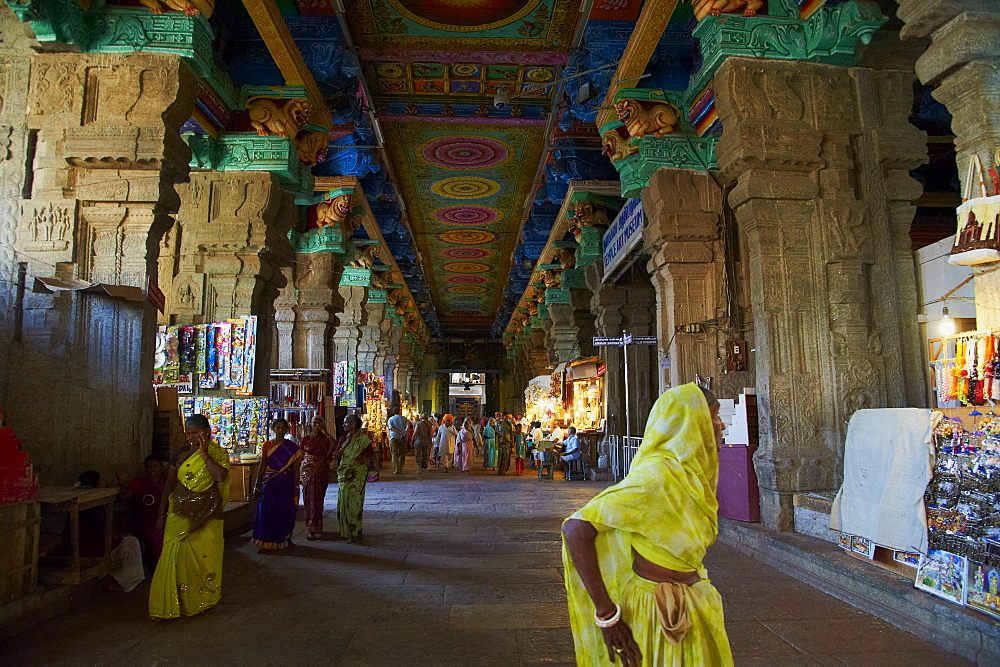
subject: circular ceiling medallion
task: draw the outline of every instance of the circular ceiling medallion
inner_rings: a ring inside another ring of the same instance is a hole
[[[480,294],[488,292],[488,288],[477,285],[459,285],[448,288],[446,292],[458,294]]]
[[[468,229],[470,230],[453,230],[436,235],[438,239],[445,242],[463,245],[477,245],[489,243],[497,239],[499,235],[490,231]]]
[[[479,260],[486,259],[492,256],[493,252],[487,249],[471,247],[458,247],[454,248],[450,248],[440,251],[440,255],[446,259],[459,260]]]
[[[464,303],[466,304],[476,302],[474,303],[479,303],[483,300],[481,296],[473,295],[456,295],[450,297],[450,301],[458,303]]]
[[[388,80],[382,82],[385,90],[389,92],[405,92],[407,89],[407,84],[405,80]]]
[[[402,78],[405,74],[405,70],[402,65],[394,63],[381,63],[376,68],[376,72],[379,77],[387,79],[397,79]]]
[[[545,69],[530,69],[526,74],[527,78],[535,82],[545,82],[551,80],[553,75],[551,70]]]
[[[454,262],[443,265],[443,269],[448,272],[465,274],[470,273],[474,274],[487,272],[493,269],[489,265],[475,262]]]
[[[451,68],[453,75],[468,77],[471,76],[475,76],[479,74],[480,68],[478,64],[463,63],[458,64],[453,64]]]
[[[477,199],[492,196],[500,191],[499,183],[485,178],[473,176],[461,176],[444,179],[435,183],[431,186],[431,191],[440,196],[455,199]]]
[[[489,278],[484,276],[472,275],[457,275],[447,277],[443,280],[448,283],[460,285],[476,285],[489,282]]]
[[[454,205],[436,209],[433,214],[436,219],[442,223],[461,226],[485,225],[499,220],[503,215],[501,211],[492,207],[481,205]]]
[[[449,32],[471,32],[494,29],[508,25],[527,16],[540,2],[540,0],[491,0],[487,1],[448,0],[387,0],[391,7],[408,19],[420,25]]]
[[[509,160],[513,153],[512,148],[503,141],[479,136],[446,136],[425,142],[418,149],[418,154],[427,162],[436,166],[452,169],[469,170],[486,169],[500,165]]]

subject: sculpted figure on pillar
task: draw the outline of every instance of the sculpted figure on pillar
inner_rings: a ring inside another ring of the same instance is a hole
[[[563,270],[570,269],[574,269],[576,265],[575,252],[573,248],[559,248],[554,252],[553,259],[553,263],[559,264]]]
[[[624,123],[629,135],[635,138],[642,138],[648,133],[658,137],[674,132],[679,121],[679,111],[672,104],[661,102],[649,102],[632,99],[623,99],[615,103],[615,107],[619,120]]]
[[[309,100],[297,99],[281,100],[259,96],[250,98],[247,108],[251,124],[260,136],[276,136],[286,138],[295,138],[302,127],[308,122],[311,112]]]
[[[754,17],[763,5],[762,0],[694,0],[694,10],[696,19],[699,21],[709,15],[719,16],[724,13],[728,14],[739,12],[742,8],[742,15],[746,17]]]
[[[157,14],[162,14],[166,8],[173,11],[183,12],[188,15],[202,15],[206,19],[210,18],[214,12],[215,4],[215,0],[140,0],[141,4],[149,8],[152,13]]]
[[[375,261],[379,256],[379,246],[375,245],[368,245],[358,252],[357,256],[350,262],[350,266],[356,268],[370,268],[374,265]]]
[[[546,269],[542,276],[546,288],[557,289],[561,287],[561,271],[553,269]]]
[[[354,195],[346,194],[324,200],[317,205],[317,226],[322,228],[328,226],[345,223],[351,214],[354,204]]]
[[[301,132],[296,140],[297,149],[300,161],[304,164],[311,166],[324,161],[327,154],[328,142],[328,138],[326,134],[322,132]]]
[[[617,129],[606,130],[602,136],[602,153],[612,161],[620,160],[635,154],[639,151],[639,147],[629,143],[629,138],[621,136]]]

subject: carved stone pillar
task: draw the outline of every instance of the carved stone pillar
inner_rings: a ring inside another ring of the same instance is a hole
[[[900,34],[902,38],[930,37],[932,43],[916,62],[916,72],[922,83],[936,85],[932,95],[946,106],[951,114],[959,176],[964,182],[970,157],[977,153],[985,168],[998,167],[995,151],[1000,147],[1000,51],[996,48],[1000,40],[1000,5],[991,0],[964,0],[960,2],[940,0],[899,0],[898,17],[906,23]],[[1000,300],[1000,273],[997,262],[973,267],[976,302],[985,306],[977,309],[977,328],[992,329],[1000,327],[1000,310],[991,306]]]
[[[558,363],[568,362],[583,356],[591,356],[594,352],[592,341],[594,334],[593,318],[590,312],[591,293],[585,289],[568,289],[569,303],[548,303],[548,311],[551,318],[551,332],[553,352]]]
[[[275,327],[272,357],[275,361],[277,369],[287,369],[295,367],[293,361],[293,336],[295,320],[294,308],[297,300],[297,295],[294,283],[294,267],[286,267],[281,270],[285,278],[285,287],[281,288],[274,304],[275,312]]]
[[[342,303],[338,290],[343,268],[340,258],[332,252],[300,253],[296,254],[295,277],[295,287],[297,294],[297,302],[294,307],[295,318],[292,361],[295,368],[330,368],[333,362],[331,343],[334,317]]]
[[[587,284],[592,293],[591,306],[595,327],[595,335],[604,337],[621,336],[625,325],[625,320],[622,310],[627,298],[627,291],[611,283],[601,283],[603,271],[602,261],[598,259],[593,266],[584,271]],[[605,360],[607,369],[605,379],[605,408],[609,434],[624,435],[624,373],[622,347],[608,346],[597,350]],[[613,423],[616,430],[610,430]]]
[[[23,61],[9,60],[0,69],[6,79],[3,117],[16,112],[36,133],[32,190],[23,202],[14,247],[27,254],[29,276],[55,276],[146,288],[148,276],[155,277],[161,237],[173,223],[171,213],[180,207],[175,184],[185,179],[190,154],[177,131],[190,115],[197,86],[193,73],[176,57],[160,55],[102,55],[74,53],[33,55],[29,80]],[[64,294],[57,296],[26,294],[21,331],[4,356],[9,374],[18,379],[16,400],[5,400],[6,414],[33,452],[38,470],[48,484],[70,483],[82,469],[93,468],[104,474],[136,465],[148,451],[153,403],[151,382],[156,325],[155,308],[145,301],[127,301],[98,294]],[[20,168],[30,163],[24,144],[11,130],[6,148],[22,151],[13,159]],[[6,104],[16,104],[26,82],[29,87],[28,107],[8,108]],[[11,242],[7,219],[0,223],[0,241]]]
[[[641,436],[652,405],[658,397],[658,356],[657,346],[649,345],[630,345],[628,349],[628,374],[624,380],[629,383],[629,419],[632,436]],[[626,286],[627,293],[626,301],[620,310],[625,320],[625,330],[636,336],[649,336],[654,334],[656,329],[655,311],[656,305],[656,295],[652,285],[643,279]],[[624,434],[624,420],[619,422]]]
[[[364,312],[363,308],[367,294],[367,287],[341,285],[338,289],[338,293],[343,303],[343,308],[336,316],[337,320],[332,342],[334,361],[357,361],[358,353],[358,345],[361,334],[361,327],[364,321]],[[363,372],[359,365],[356,372]]]
[[[658,375],[660,391],[692,381],[696,375],[715,376],[720,371],[715,336],[679,331],[678,327],[709,321],[724,313],[720,307],[724,302],[721,286],[722,258],[716,243],[722,206],[720,188],[710,176],[682,170],[660,169],[650,179],[650,185],[642,191],[643,207],[648,222],[643,231],[644,244],[651,257],[647,265],[656,293],[657,335],[661,345],[669,361],[669,369],[660,368]]]
[[[357,351],[358,367],[358,372],[373,372],[380,373],[382,369],[376,367],[376,358],[379,352],[379,347],[382,343],[383,327],[386,317],[385,312],[386,304],[382,302],[371,302],[366,299],[362,307],[362,319],[360,327]]]
[[[772,528],[792,530],[792,494],[799,491],[835,489],[841,479],[844,426],[857,408],[922,405],[924,390],[916,322],[916,292],[907,234],[914,213],[910,203],[921,191],[908,172],[926,160],[925,136],[908,123],[913,77],[907,72],[731,58],[719,69],[715,82],[717,106],[725,131],[717,146],[718,163],[728,180],[737,183],[729,196],[749,260],[750,290],[756,334],[756,367],[761,443],[755,461],[761,489],[762,520]]]
[[[274,347],[270,338],[275,334],[275,301],[287,280],[281,268],[292,265],[293,252],[286,235],[294,223],[295,208],[290,195],[282,191],[275,176],[265,172],[242,172],[238,173],[200,172],[191,175],[190,184],[178,187],[184,201],[178,213],[173,245],[176,255],[169,272],[161,267],[160,277],[167,299],[166,320],[179,323],[204,323],[251,315],[257,316],[257,359],[254,394],[266,393],[270,372],[279,362],[268,354]],[[164,273],[170,274],[167,283]]]

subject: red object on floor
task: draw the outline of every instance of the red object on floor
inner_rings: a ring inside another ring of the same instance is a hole
[[[719,452],[720,468],[717,496],[719,504],[718,517],[757,523],[760,519],[760,508],[758,482],[753,465],[753,454],[757,449],[756,445],[724,445]]]

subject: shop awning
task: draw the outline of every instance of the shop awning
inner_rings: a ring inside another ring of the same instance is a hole
[[[543,389],[551,389],[551,375],[541,375],[531,379],[528,384],[530,386],[537,386]]]
[[[129,301],[144,301],[146,297],[142,289],[138,287],[121,285],[114,285],[102,283],[91,283],[87,281],[76,279],[62,279],[51,277],[35,277],[32,289],[32,293],[47,294],[53,294],[63,291],[73,291],[87,293],[96,293]]]

